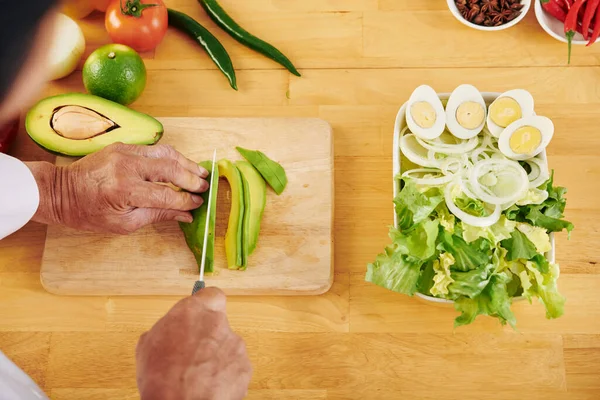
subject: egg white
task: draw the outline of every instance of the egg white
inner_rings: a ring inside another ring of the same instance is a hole
[[[430,140],[439,137],[445,129],[446,125],[445,111],[442,103],[434,89],[426,85],[421,85],[414,91],[409,99],[406,110],[406,122],[411,132],[422,139]],[[436,114],[436,119],[434,125],[430,128],[422,128],[416,123],[411,113],[413,104],[419,102],[427,102],[433,107]]]
[[[451,133],[458,138],[463,139],[469,139],[478,135],[482,130],[486,122],[487,110],[485,102],[481,94],[478,89],[471,85],[464,84],[459,86],[453,91],[448,100],[446,107],[446,125]],[[457,120],[456,113],[459,106],[466,102],[474,102],[480,104],[484,111],[484,117],[481,123],[477,128],[470,130],[461,126]]]
[[[522,118],[527,118],[534,115],[534,100],[532,95],[527,91],[523,89],[513,89],[502,94],[489,106],[487,114],[487,128],[494,137],[499,138],[505,128],[499,126],[493,122],[490,116],[490,111],[493,104],[500,98],[509,97],[514,99],[519,105],[521,109]]]
[[[554,134],[554,124],[549,118],[542,116],[532,116],[527,118],[523,118],[514,122],[504,129],[499,138],[498,145],[501,152],[507,157],[514,160],[524,160],[532,158],[541,153],[549,144]],[[542,138],[539,146],[530,154],[516,154],[510,147],[509,142],[511,137],[516,130],[525,126],[531,126],[540,130]]]

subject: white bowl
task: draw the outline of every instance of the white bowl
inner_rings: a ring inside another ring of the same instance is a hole
[[[396,197],[400,191],[400,181],[394,178],[401,173],[400,150],[400,134],[406,126],[406,121],[405,116],[408,103],[404,103],[399,110],[395,122],[393,144],[393,173],[392,177],[393,185],[393,196]],[[415,295],[424,300],[433,304],[440,305],[452,305],[454,301],[425,295],[417,292]],[[552,247],[550,251],[545,254],[547,260],[551,263],[555,263],[555,247],[554,232],[549,234]],[[490,104],[502,93],[493,92],[481,92],[486,104]],[[438,93],[438,97],[442,100],[447,100],[451,93]],[[546,149],[538,156],[545,161],[547,167],[547,160]],[[394,207],[394,226],[398,227],[397,215]],[[520,301],[526,299],[522,297],[514,297],[512,301]]]
[[[566,43],[568,42],[564,31],[564,23],[555,18],[546,11],[543,8],[540,1],[535,1],[534,9],[537,20],[541,27],[551,36],[557,40]],[[587,42],[580,33],[575,33],[572,43],[576,45],[585,45]]]
[[[459,11],[456,5],[455,0],[447,0],[448,7],[456,19],[466,26],[479,30],[484,31],[498,31],[502,30],[507,29],[517,24],[524,18],[531,7],[532,0],[521,0],[521,2],[524,6],[521,11],[521,13],[518,17],[511,21],[503,25],[494,27],[488,27],[475,24],[470,22],[465,19]],[[540,0],[536,0],[537,4]]]

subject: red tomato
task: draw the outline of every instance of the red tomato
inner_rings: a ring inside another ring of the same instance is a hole
[[[166,32],[168,25],[168,16],[167,9],[162,0],[113,0],[109,5],[106,11],[105,22],[105,26],[113,42],[126,45],[139,52],[143,52],[153,50],[162,40]]]
[[[19,128],[19,119],[11,121],[0,127],[0,153],[7,153],[11,145],[14,141],[17,135]]]

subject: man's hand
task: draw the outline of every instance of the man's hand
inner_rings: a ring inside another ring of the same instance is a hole
[[[200,291],[195,295],[181,300],[148,332],[141,336],[136,351],[138,386],[142,400],[238,400],[244,398],[251,378],[252,370],[243,340],[230,329],[225,310],[226,298],[220,290],[215,288],[207,288]]]
[[[98,152],[83,158],[67,167],[55,167],[47,163],[28,163],[40,190],[40,205],[33,220],[44,223],[60,223],[75,229],[124,234],[133,232],[148,224],[165,221],[192,222],[190,211],[202,205],[202,197],[193,193],[201,193],[207,190],[209,185],[203,178],[208,177],[208,172],[169,146],[162,145],[150,146],[127,145],[118,143],[109,146]],[[185,191],[178,191],[155,182],[170,183]]]

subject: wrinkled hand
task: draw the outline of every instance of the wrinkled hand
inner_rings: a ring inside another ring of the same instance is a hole
[[[251,367],[243,340],[230,329],[225,310],[226,298],[220,290],[215,288],[207,288],[200,291],[195,295],[181,300],[148,332],[141,336],[136,351],[138,386],[142,400],[236,400],[245,398],[252,373]]]
[[[83,230],[125,234],[130,233],[148,224],[165,221],[192,222],[192,217],[189,211],[201,206],[202,198],[197,194],[207,190],[209,185],[203,178],[208,177],[208,172],[169,146],[162,145],[150,146],[127,145],[119,143],[111,145],[96,153],[85,157],[66,167],[55,167],[47,163],[28,163],[40,187],[40,206],[34,220],[45,223],[60,223],[73,228]],[[170,183],[186,191],[178,191],[155,182]]]

